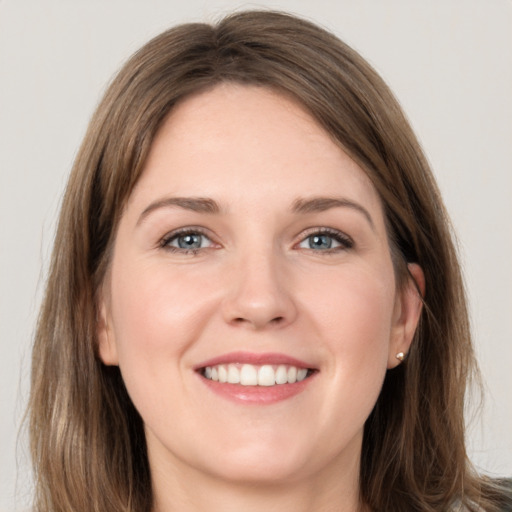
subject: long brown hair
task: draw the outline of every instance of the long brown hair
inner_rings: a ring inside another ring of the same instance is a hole
[[[271,12],[244,12],[227,17],[215,25],[193,24],[178,26],[153,39],[128,61],[109,87],[94,116],[76,159],[63,201],[46,293],[38,324],[33,353],[30,410],[31,445],[36,481],[36,510],[41,512],[150,511],[152,504],[151,483],[142,420],[129,399],[118,369],[102,365],[97,355],[96,324],[96,295],[107,269],[115,232],[125,203],[140,176],[155,134],[175,104],[182,98],[225,81],[270,87],[298,100],[359,165],[366,171],[382,198],[399,286],[406,274],[406,262],[417,262],[424,271],[426,283],[423,314],[407,361],[396,369],[389,371],[377,403],[365,426],[360,480],[362,501],[375,511],[446,511],[458,504],[469,510],[496,510],[500,496],[491,483],[472,473],[465,450],[463,414],[466,384],[475,370],[464,291],[447,215],[425,157],[395,98],[380,77],[357,53],[333,35],[308,22],[286,14]]]

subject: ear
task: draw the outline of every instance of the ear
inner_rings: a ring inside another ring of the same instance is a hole
[[[408,267],[409,276],[404,286],[398,292],[396,298],[388,357],[388,370],[397,366],[402,362],[396,355],[401,353],[406,355],[409,351],[420,317],[423,305],[423,297],[425,293],[425,279],[423,271],[419,265],[411,263],[407,265]]]
[[[102,290],[101,295],[98,301],[97,333],[98,345],[98,353],[101,360],[105,365],[114,366],[118,366],[118,360],[117,347],[115,342],[115,338],[112,326],[112,322],[110,314],[109,302],[105,297],[104,289]]]

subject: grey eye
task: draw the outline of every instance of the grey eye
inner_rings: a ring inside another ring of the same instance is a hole
[[[316,233],[305,238],[299,245],[299,247],[318,251],[326,251],[335,248],[339,247],[342,245],[340,241],[336,240],[335,236],[325,233]]]
[[[188,251],[194,251],[206,248],[213,247],[213,242],[208,237],[200,232],[191,231],[189,232],[183,232],[170,235],[162,242],[162,246],[170,250],[187,252]]]
[[[308,238],[308,245],[310,249],[318,249],[322,250],[331,248],[333,244],[333,240],[331,236],[323,234],[324,235],[313,235]]]
[[[182,249],[199,249],[202,245],[204,236],[200,234],[184,234],[186,235],[181,235],[175,238],[178,247]]]

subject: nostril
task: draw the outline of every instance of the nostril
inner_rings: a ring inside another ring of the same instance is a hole
[[[235,324],[259,324],[259,322],[242,317],[236,317],[231,320]],[[279,316],[271,319],[267,322],[261,322],[261,325],[265,324],[270,325],[278,325],[285,322],[285,317],[283,316]]]

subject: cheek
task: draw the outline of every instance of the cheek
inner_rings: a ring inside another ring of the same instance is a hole
[[[112,270],[112,320],[120,367],[128,388],[137,386],[145,388],[163,386],[171,373],[178,378],[181,372],[182,356],[199,336],[215,307],[214,291],[206,279],[197,280],[193,272],[160,264],[139,264],[131,268],[120,259]]]
[[[151,350],[148,355],[154,350],[170,350],[178,353],[187,341],[199,327],[201,322],[201,313],[209,302],[208,285],[200,281],[196,283],[193,274],[187,273],[187,279],[183,277],[185,273],[161,266],[141,265],[133,272],[124,273],[121,266],[117,276],[113,272],[112,303],[112,313],[117,343],[121,352],[146,349]]]
[[[307,300],[310,305],[310,321],[314,326],[323,347],[327,352],[329,380],[332,384],[332,395],[324,412],[327,418],[330,414],[329,407],[339,410],[341,423],[345,422],[346,411],[349,410],[363,422],[376,402],[386,372],[395,298],[393,273],[388,274],[364,269],[348,268],[327,280],[323,287],[314,282],[310,283]]]
[[[305,310],[309,312],[318,329],[323,332],[330,343],[330,349],[339,354],[352,355],[365,358],[371,356],[371,350],[386,349],[389,341],[395,299],[393,273],[391,268],[388,273],[370,268],[347,267],[335,273],[331,273],[324,280],[312,279],[304,283],[302,298]]]
[[[130,269],[120,258],[112,269],[112,319],[120,369],[129,395],[145,422],[150,425],[164,424],[166,429],[173,432],[181,426],[172,424],[172,414],[168,411],[179,410],[183,416],[195,399],[187,385],[187,375],[190,371],[185,364],[185,356],[200,336],[215,309],[214,288],[202,280],[198,284],[193,272],[174,269],[168,265],[139,264]]]

